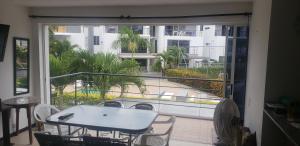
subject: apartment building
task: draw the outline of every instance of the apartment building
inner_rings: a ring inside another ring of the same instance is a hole
[[[187,55],[183,60],[181,66],[184,67],[199,67],[203,65],[204,60],[209,63],[222,64],[224,61],[226,36],[225,31],[225,27],[221,25],[145,25],[130,25],[131,28],[142,37],[148,40],[152,45],[151,49],[149,48],[138,48],[133,57],[137,60],[145,71],[151,71],[151,65],[154,63],[158,53],[162,53],[170,47],[175,46],[184,48]],[[96,53],[100,52],[117,54],[121,59],[132,58],[131,52],[123,48],[118,48],[116,49],[112,47],[114,41],[118,40],[119,30],[122,26],[118,25],[99,25],[97,26],[79,25],[77,26],[58,26],[54,34],[56,39],[61,40],[69,40],[72,45],[78,45],[79,48],[88,50],[92,53]]]

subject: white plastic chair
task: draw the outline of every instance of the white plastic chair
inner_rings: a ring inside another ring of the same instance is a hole
[[[47,123],[46,119],[50,116],[60,111],[60,110],[55,107],[56,106],[45,104],[38,104],[34,109],[34,117],[36,121],[43,124],[44,126],[44,131],[47,131],[51,133],[51,134],[64,135],[69,135],[69,128],[68,126],[60,125],[55,125]],[[71,128],[70,130],[73,128],[69,127]]]
[[[134,144],[134,146],[169,146],[169,142],[170,138],[173,128],[175,121],[175,116],[171,116],[167,121],[156,121],[152,124],[165,124],[170,125],[168,129],[163,133],[147,133],[140,135],[139,135]]]

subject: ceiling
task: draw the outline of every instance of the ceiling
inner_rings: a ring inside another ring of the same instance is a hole
[[[195,4],[216,3],[237,2],[250,2],[253,0],[12,0],[17,4],[22,5],[30,7],[54,7],[81,6],[131,6],[152,5],[179,5],[186,4],[184,5]]]

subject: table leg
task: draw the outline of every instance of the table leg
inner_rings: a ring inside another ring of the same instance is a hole
[[[128,145],[129,146],[131,146],[132,142],[132,136],[133,135],[129,134]]]
[[[71,126],[68,125],[68,134],[71,135]]]
[[[29,134],[29,140],[31,145],[33,143],[32,134],[32,128],[31,117],[32,119],[31,114],[31,108],[29,105],[26,109],[28,122]]]
[[[3,145],[5,146],[9,146],[10,144],[10,131],[9,126],[10,128],[9,124],[10,112],[10,110],[5,110],[7,111],[2,111],[2,122],[3,126],[2,124],[3,128]]]
[[[20,109],[18,108],[16,108],[16,135],[20,134],[19,133],[19,113]]]

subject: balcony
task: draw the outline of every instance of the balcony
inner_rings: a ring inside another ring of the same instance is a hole
[[[215,135],[212,119],[216,104],[222,99],[215,93],[220,93],[222,89],[214,89],[209,86],[204,86],[210,83],[214,84],[222,83],[222,80],[207,80],[195,78],[188,78],[166,77],[145,75],[141,76],[131,76],[120,74],[90,73],[84,72],[78,72],[80,73],[69,74],[53,77],[50,78],[51,88],[51,93],[50,100],[52,104],[61,109],[63,109],[78,105],[96,105],[100,104],[104,101],[112,100],[121,102],[125,105],[125,109],[137,103],[144,102],[152,104],[160,115],[176,115],[176,120],[170,141],[170,146],[211,146]],[[134,84],[126,81],[126,90],[122,90],[121,86],[113,82],[120,79],[120,81],[124,78],[137,78],[143,81],[142,94],[140,89]],[[12,142],[23,144],[28,142],[28,132],[26,131],[12,138]],[[32,146],[38,146],[38,142],[34,139]],[[163,131],[164,127],[154,127]],[[194,86],[195,83],[203,85],[203,86]],[[102,83],[103,87],[99,87],[99,82]],[[101,93],[105,90],[105,97]],[[96,133],[88,133],[91,134],[96,136]]]
[[[162,115],[174,115],[177,117],[170,141],[170,146],[209,146],[213,144],[214,130],[212,121],[215,105],[222,99],[215,94],[220,91],[210,88],[196,87],[191,84],[198,83],[203,84],[214,83],[223,83],[219,80],[206,80],[195,78],[159,77],[161,76],[131,76],[120,74],[90,73],[80,72],[79,73],[69,74],[53,77],[51,77],[51,93],[50,100],[53,105],[62,109],[77,105],[96,105],[104,101],[111,100],[121,101],[125,106],[125,108],[129,108],[130,106],[140,102],[144,102],[152,104],[156,109],[157,112]],[[120,86],[109,84],[114,80],[122,80],[122,78],[138,78],[144,81],[143,86],[143,93],[140,92],[139,88],[130,82],[126,83],[127,87],[126,90],[122,90]],[[27,143],[28,139],[27,131],[26,131],[12,138],[12,142]],[[108,88],[104,87],[98,87],[99,78],[103,84],[109,86]],[[106,90],[105,97],[100,98],[102,90]],[[34,140],[33,146],[38,146],[36,140]],[[154,127],[160,129],[164,129],[164,127]],[[96,135],[95,133],[91,133],[92,135]]]
[[[212,121],[208,120],[197,119],[189,118],[178,117],[177,116],[176,121],[171,137],[170,142],[170,146],[212,146],[214,135],[215,135]],[[16,146],[40,146],[34,137],[33,143],[32,145],[28,145],[29,141],[28,135],[28,131],[24,131],[17,136],[15,136],[11,138],[11,142]],[[34,129],[34,132],[38,130]]]
[[[114,100],[122,102],[127,107],[128,107],[139,102],[145,102],[153,104],[160,114],[168,114],[186,117],[212,119],[215,106],[222,99],[219,97],[222,89],[214,89],[209,86],[209,84],[222,84],[223,80],[212,80],[193,78],[162,77],[154,76],[131,76],[120,74],[90,73],[81,73],[77,73],[64,75],[51,78],[51,95],[50,99],[51,103],[61,108],[65,108],[71,106],[83,104],[98,104],[106,100]],[[121,85],[126,87],[122,89],[119,83],[115,83],[115,79],[120,81],[124,78],[130,78],[132,79],[137,78],[142,81],[143,86],[139,88],[134,84],[127,82]],[[101,96],[103,92],[106,96]],[[97,80],[97,84],[95,80]]]

